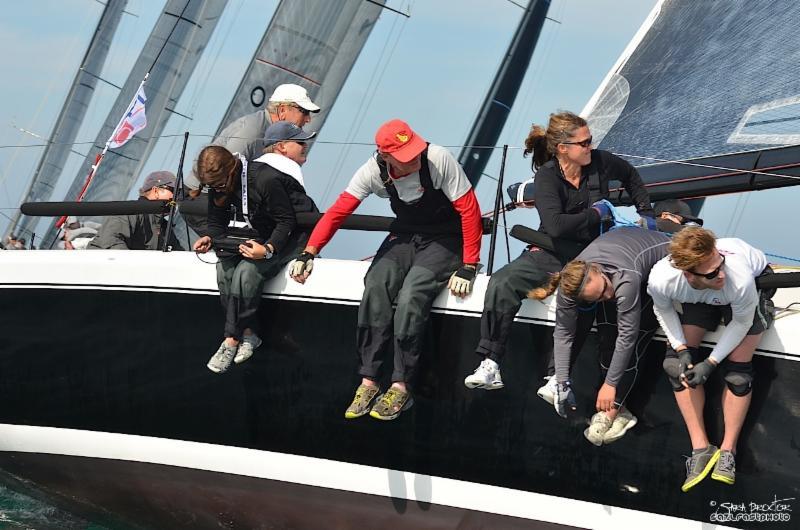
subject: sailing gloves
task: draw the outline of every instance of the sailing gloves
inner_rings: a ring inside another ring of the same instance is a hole
[[[290,264],[290,276],[300,283],[304,283],[313,270],[313,266],[314,254],[304,251]]]
[[[711,374],[716,367],[708,358],[695,365],[685,373],[685,380],[690,387],[694,388],[699,385],[705,384]]]
[[[696,348],[687,348],[678,352],[671,348],[668,348],[662,365],[674,390],[679,391],[683,389],[681,382],[682,378],[692,363],[692,355]]]
[[[566,419],[568,414],[577,410],[577,403],[574,393],[571,388],[571,381],[567,381],[563,383],[557,383],[553,401],[554,408],[558,415]]]
[[[463,264],[456,272],[454,272],[449,281],[448,286],[453,295],[460,297],[464,297],[471,293],[472,287],[476,276],[477,270],[476,265]]]

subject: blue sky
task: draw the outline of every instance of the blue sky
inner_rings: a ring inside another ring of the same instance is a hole
[[[372,148],[344,143],[371,143],[375,129],[386,119],[402,117],[429,141],[450,147],[458,154],[518,22],[522,9],[507,0],[389,0],[388,6],[412,13],[408,19],[387,11],[382,14],[328,118],[304,170],[309,191],[323,209],[331,204],[357,167],[369,156]],[[507,183],[530,178],[529,160],[522,160],[520,148],[532,123],[545,123],[549,113],[561,109],[580,111],[655,4],[655,0],[553,0],[547,22],[511,116],[497,144],[513,145],[506,170]],[[13,127],[17,126],[47,137],[103,8],[96,0],[34,0],[7,5],[0,23],[0,42],[6,51],[0,59],[6,79],[1,87],[3,104],[0,110],[0,145],[31,145],[42,141]],[[192,135],[187,158],[193,156],[215,130],[278,2],[273,0],[230,0],[215,33],[178,106],[179,112],[194,117],[191,121],[174,116],[163,134],[179,134],[188,129]],[[102,77],[121,85],[164,4],[157,0],[130,0],[113,46]],[[0,212],[8,216],[19,202],[42,148],[0,148]],[[370,255],[382,237],[377,234],[337,235],[326,251],[327,257],[361,257]],[[117,93],[113,87],[100,85],[78,140],[91,142]],[[144,171],[176,169],[180,152],[179,140],[161,140]],[[727,215],[744,200],[737,196],[708,201],[706,216]],[[495,182],[485,177],[477,189],[483,211],[492,208]],[[387,214],[387,202],[370,197],[358,213]],[[534,211],[514,211],[508,222],[538,226]],[[717,232],[746,233],[749,222],[721,222]],[[64,173],[72,180],[81,158],[74,156]],[[485,172],[497,176],[501,158],[495,155]],[[504,247],[497,255],[501,264],[505,259]],[[79,145],[75,149],[84,153],[88,147]],[[513,245],[512,256],[521,247]]]

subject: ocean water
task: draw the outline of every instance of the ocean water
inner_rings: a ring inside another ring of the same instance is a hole
[[[60,529],[79,530],[117,530],[87,520],[11,489],[0,484],[0,528],[40,530]]]

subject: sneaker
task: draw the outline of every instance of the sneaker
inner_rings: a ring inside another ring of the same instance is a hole
[[[368,412],[373,401],[380,391],[379,386],[370,386],[361,384],[357,389],[353,400],[345,413],[345,419],[354,419],[362,416]]]
[[[720,452],[716,446],[710,444],[707,448],[699,450],[693,451],[692,456],[687,458],[686,463],[686,470],[687,476],[681,488],[682,492],[687,492],[705,478],[714,466],[719,458]]]
[[[473,373],[465,378],[464,383],[466,387],[471,389],[478,388],[489,390],[504,388],[498,364],[494,361],[488,358],[483,360]]]
[[[611,419],[602,411],[601,411],[594,414],[591,418],[589,427],[584,431],[584,435],[588,441],[597,446],[602,446],[604,436],[610,429],[613,423]]]
[[[223,342],[215,354],[211,358],[207,364],[207,366],[212,372],[219,373],[225,372],[229,367],[233,359],[237,352],[238,346],[228,346],[224,340]]]
[[[256,349],[262,344],[262,340],[255,334],[245,335],[239,345],[236,355],[233,361],[237,364],[243,363],[251,357]]]
[[[638,419],[629,411],[626,409],[620,409],[611,426],[602,437],[603,444],[608,444],[618,440],[625,435],[626,432],[632,428],[638,423]]]
[[[719,456],[711,476],[712,479],[731,485],[735,484],[735,457],[732,452],[725,450],[719,450]]]
[[[540,387],[537,391],[537,395],[551,405],[553,405],[557,391],[557,381],[555,375],[553,375],[544,377],[546,383]]]
[[[395,419],[405,410],[411,407],[413,403],[410,393],[394,388],[390,388],[387,392],[378,397],[370,412],[370,416],[376,419],[385,420],[391,420]]]

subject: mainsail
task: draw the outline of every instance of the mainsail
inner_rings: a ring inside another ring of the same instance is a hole
[[[47,145],[44,150],[22,201],[27,202],[47,201],[51,196],[87,111],[114,36],[128,0],[109,0],[103,10],[92,38],[54,126]],[[8,226],[7,235],[13,233],[30,233],[30,227],[39,220],[30,218],[18,212]]]
[[[620,154],[655,158],[628,158],[635,166],[664,160],[678,160],[724,154],[798,143],[800,136],[800,48],[797,44],[797,21],[800,17],[800,2],[754,2],[747,0],[730,0],[723,2],[699,2],[692,0],[660,0],[644,25],[583,111],[583,116],[588,116],[593,135],[601,148]]]
[[[306,88],[310,96],[322,109],[305,129],[317,131],[321,128],[363,46],[378,18],[385,0],[366,1],[362,0],[281,0],[240,84],[218,128],[217,133],[233,120],[264,108],[275,86],[286,83],[294,83]]]
[[[74,200],[82,187],[96,155],[103,147],[125,111],[146,73],[150,72],[146,86],[148,127],[119,149],[110,149],[85,197],[89,201],[117,200],[126,198],[165,126],[219,20],[228,0],[168,0],[125,83],[96,138],[93,150],[83,163],[67,193],[65,200]],[[57,234],[52,224],[44,241],[44,246],[49,246]]]

